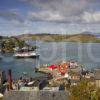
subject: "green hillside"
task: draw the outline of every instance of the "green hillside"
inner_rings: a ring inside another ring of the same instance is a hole
[[[52,34],[22,34],[24,35],[20,35],[16,37],[22,40],[31,40],[29,39],[34,40],[36,40],[50,42],[56,41],[57,42],[63,41],[72,42],[80,42],[84,43],[91,42],[100,43],[100,38],[98,38],[94,35],[88,34],[80,34],[70,35],[66,35]]]

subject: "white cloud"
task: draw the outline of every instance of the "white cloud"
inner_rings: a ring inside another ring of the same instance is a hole
[[[29,12],[28,15],[29,19],[34,20],[39,20],[52,21],[61,21],[65,20],[65,16],[62,15],[58,12],[46,11],[42,11],[37,13],[35,12]]]
[[[84,21],[89,23],[93,23],[100,22],[100,11],[98,12],[91,12],[93,13],[89,12],[84,12],[83,16],[82,16]]]
[[[21,12],[15,9],[10,11],[6,11],[0,12],[0,17],[4,18],[8,20],[10,20],[18,24],[20,23],[19,22],[24,23],[22,24],[24,24],[29,21],[44,21],[66,23],[82,23],[80,22],[86,23],[95,22],[99,22],[100,18],[99,18],[100,16],[99,12],[95,12],[94,10],[93,10],[95,6],[98,4],[99,0],[95,0],[95,3],[94,0],[20,0],[24,2],[25,2],[30,5],[30,3],[33,7],[33,8],[30,12],[28,9],[25,13],[26,16],[23,16],[23,12],[19,13]],[[92,9],[94,12],[91,13],[91,11]],[[18,23],[17,21],[18,21],[19,21]],[[88,9],[89,8],[91,9]]]
[[[28,15],[28,19],[34,21],[45,21],[54,22],[69,23],[75,23],[73,22],[78,23],[99,23],[100,21],[100,11],[90,12],[83,12],[83,13],[79,15],[67,16],[56,11],[55,12],[49,11],[42,11],[38,12],[29,12]]]
[[[100,12],[95,12],[91,13],[91,11],[95,11],[94,8],[97,4],[98,5],[99,0],[95,0],[95,3],[94,0],[61,0],[63,1],[59,0],[22,0],[25,2],[32,5],[34,9],[35,8],[40,9],[37,11],[29,11],[28,14],[28,18],[32,20],[33,21],[46,21],[55,22],[70,23],[91,23],[91,22],[93,23],[98,22],[100,18],[99,19],[100,15],[99,14]]]
[[[53,12],[49,10],[45,10],[47,11],[32,12],[33,11],[28,12],[28,19],[34,21],[43,21],[56,22],[66,23],[69,22],[79,22],[81,20],[81,16],[75,15],[71,16],[67,16],[64,14],[58,12],[60,11],[53,11]]]
[[[32,5],[40,8],[43,10],[48,10],[54,12],[56,11],[60,13],[61,14],[63,14],[69,16],[75,14],[77,14],[81,12],[86,8],[87,4],[86,0],[61,0],[63,1],[59,0],[31,0],[31,4],[34,4]],[[29,3],[29,0],[28,1]]]

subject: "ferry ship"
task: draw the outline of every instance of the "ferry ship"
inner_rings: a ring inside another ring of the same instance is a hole
[[[24,47],[21,49],[16,49],[14,55],[13,56],[17,58],[38,58],[39,57],[39,53],[38,55],[37,52],[35,50],[27,48],[28,47]]]

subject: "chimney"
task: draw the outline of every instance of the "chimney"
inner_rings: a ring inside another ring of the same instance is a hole
[[[11,70],[8,70],[8,79],[9,89],[12,90],[13,89],[12,84],[13,80],[12,79],[12,74]]]

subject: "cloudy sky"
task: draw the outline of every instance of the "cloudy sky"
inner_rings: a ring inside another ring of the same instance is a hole
[[[15,35],[25,33],[51,33],[68,34],[72,34],[88,31],[95,33],[99,33],[100,31],[100,0],[0,0],[0,36],[1,34],[6,35]]]

